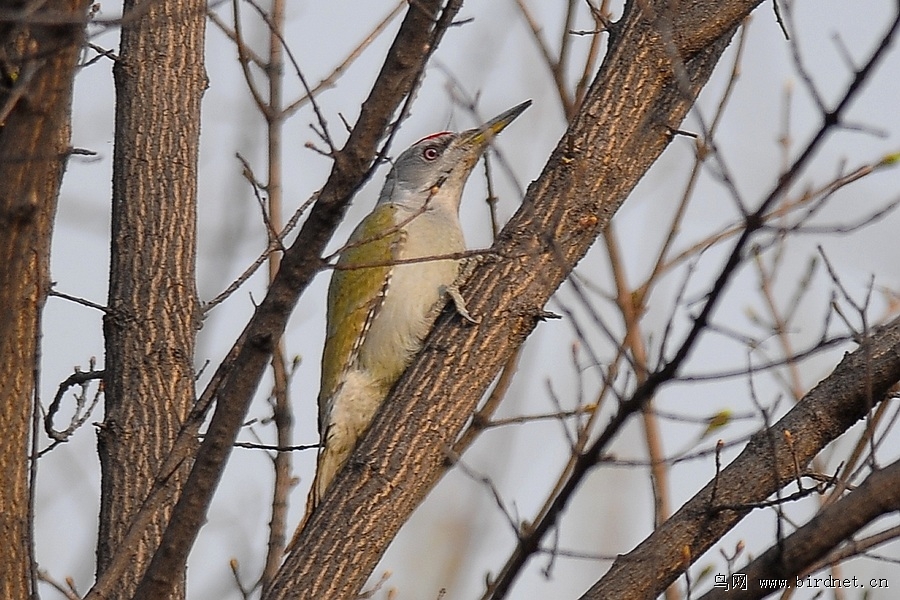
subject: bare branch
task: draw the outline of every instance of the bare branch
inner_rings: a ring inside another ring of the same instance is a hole
[[[283,111],[284,116],[288,117],[301,108],[320,92],[335,86],[336,81],[345,71],[386,28],[401,11],[407,0],[400,0],[391,12],[379,23],[373,29],[347,56],[331,73],[310,89],[308,93],[285,107]]]
[[[824,557],[834,548],[883,514],[900,510],[900,462],[896,462],[884,469],[872,473],[860,487],[820,512],[809,522],[741,569],[749,584],[747,591],[713,589],[701,598],[705,600],[763,598],[772,592],[760,588],[760,579],[786,579],[792,581],[811,564]]]
[[[652,597],[668,586],[686,567],[677,556],[685,544],[689,545],[693,556],[699,556],[746,515],[748,511],[717,511],[715,507],[725,505],[746,505],[762,501],[794,479],[794,463],[806,464],[825,446],[866,415],[872,403],[882,401],[887,390],[900,379],[900,318],[871,333],[860,348],[845,357],[830,375],[806,395],[792,410],[769,428],[755,434],[740,455],[666,522],[632,551],[618,559],[607,574],[584,595],[584,600],[615,597],[627,599]],[[653,582],[634,578],[635,566],[645,561],[653,563],[659,575]],[[783,431],[803,432],[803,436],[795,436],[792,453],[782,435]],[[858,375],[866,370],[873,376],[869,383]]]
[[[102,392],[102,384],[98,389],[97,393],[87,410],[83,410],[85,401],[86,385],[89,381],[103,379],[105,372],[101,370],[97,371],[92,369],[86,372],[76,369],[74,373],[61,383],[53,400],[47,411],[44,420],[45,431],[50,438],[59,442],[65,442],[87,419],[96,405]],[[69,425],[64,431],[58,431],[53,428],[53,418],[59,409],[63,396],[68,389],[77,385],[82,387],[82,394],[77,396],[77,407]]]

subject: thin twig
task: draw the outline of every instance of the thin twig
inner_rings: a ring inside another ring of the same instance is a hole
[[[84,396],[86,384],[93,380],[102,380],[105,375],[105,370],[90,370],[85,372],[77,370],[61,383],[53,400],[47,411],[44,420],[44,429],[48,436],[55,441],[66,442],[71,436],[87,419],[98,402],[102,389],[102,383],[98,388],[94,398],[87,410],[82,413],[85,400]],[[58,431],[53,428],[53,418],[58,411],[63,397],[67,389],[77,385],[83,388],[82,395],[77,397],[77,407],[69,425],[64,431]]]
[[[109,310],[106,306],[100,305],[85,299],[69,295],[58,291],[51,288],[48,292],[48,296],[53,297],[57,297],[85,306],[96,309],[105,313]]]
[[[73,588],[74,582],[70,579],[66,579],[66,586],[56,580],[46,571],[41,569],[37,569],[37,579],[48,584],[63,595],[68,600],[81,600],[81,596]]]
[[[202,311],[204,315],[223,302],[242,286],[259,268],[271,254],[283,247],[283,242],[299,222],[300,217],[304,214],[309,207],[313,205],[318,198],[318,192],[304,202],[294,213],[276,239],[270,241],[266,249],[259,255],[255,261],[248,266],[240,276],[230,283],[228,287],[202,306]]]
[[[306,94],[293,102],[282,110],[286,118],[290,116],[310,101],[310,99],[319,93],[334,86],[336,81],[346,70],[371,44],[401,12],[403,7],[407,4],[407,0],[400,0],[388,15],[374,27],[372,31],[364,38],[330,74],[321,80]]]
[[[559,59],[554,58],[553,54],[544,38],[541,25],[531,13],[523,0],[515,0],[518,8],[529,27],[535,42],[551,74],[556,85],[557,93],[562,105],[564,116],[568,122],[574,115],[574,102],[567,88],[565,80],[564,66],[562,62],[562,55]],[[570,2],[567,8],[567,14],[572,8]],[[568,33],[568,27],[563,30]]]

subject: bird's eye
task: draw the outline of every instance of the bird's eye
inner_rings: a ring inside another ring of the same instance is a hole
[[[437,148],[432,146],[428,146],[423,150],[422,155],[426,160],[431,161],[435,160],[439,157],[440,153]]]

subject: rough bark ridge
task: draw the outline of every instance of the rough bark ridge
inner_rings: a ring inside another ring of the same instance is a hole
[[[86,2],[79,0],[55,0],[44,3],[33,15],[36,22],[31,24],[24,10],[26,2],[5,2],[0,27],[0,233],[0,308],[0,432],[0,574],[0,597],[11,600],[23,600],[32,596],[32,546],[28,474],[29,436],[39,357],[40,318],[50,284],[49,263],[50,243],[60,184],[69,153],[71,96],[74,70],[81,45]],[[52,25],[52,15],[61,15],[70,25]]]
[[[117,96],[113,184],[112,233],[108,312],[104,320],[106,353],[105,418],[97,439],[102,473],[97,569],[98,578],[121,549],[121,541],[143,503],[196,397],[193,359],[198,313],[194,274],[196,235],[196,189],[201,99],[206,83],[203,63],[206,2],[195,0],[161,2],[125,2],[120,54],[114,68]],[[159,541],[173,502],[167,502],[155,516],[111,597],[130,598]],[[168,598],[184,597],[183,585]],[[171,476],[183,478],[189,463]]]
[[[392,538],[444,471],[448,449],[501,366],[538,323],[544,304],[585,253],[638,181],[667,145],[720,57],[741,20],[759,3],[754,0],[730,2],[694,2],[669,15],[667,2],[632,2],[612,31],[608,55],[579,113],[550,158],[540,178],[531,185],[522,207],[501,233],[494,248],[501,258],[478,267],[463,292],[471,309],[483,319],[478,327],[462,325],[447,312],[426,341],[426,346],[383,405],[368,432],[308,523],[267,599],[304,598],[354,598]]]

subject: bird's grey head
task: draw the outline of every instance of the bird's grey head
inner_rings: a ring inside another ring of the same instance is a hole
[[[446,209],[457,211],[464,186],[473,168],[492,140],[497,135],[532,103],[528,100],[492,119],[480,127],[462,132],[441,132],[430,135],[416,142],[396,159],[382,191],[379,203],[395,203],[409,210],[433,209],[437,210]]]

